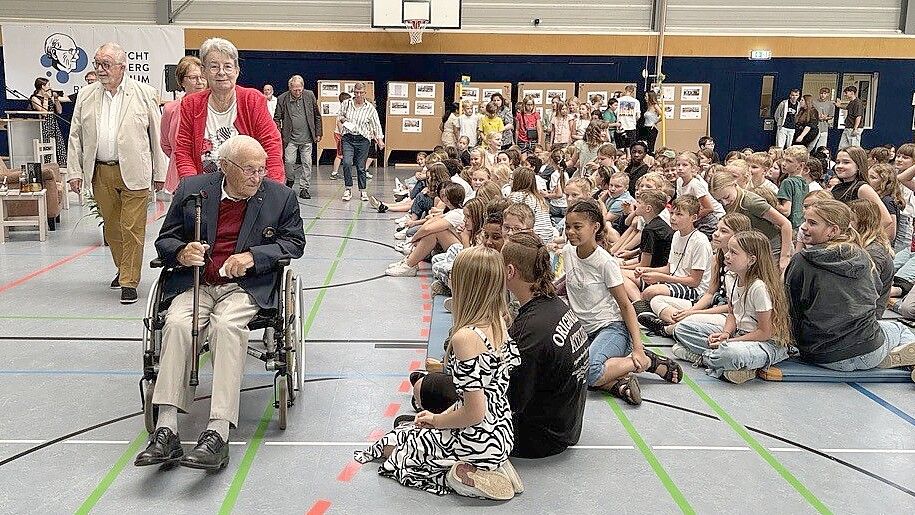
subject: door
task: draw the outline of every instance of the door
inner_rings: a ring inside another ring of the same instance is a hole
[[[775,108],[773,94],[777,77],[776,73],[750,72],[738,72],[734,78],[731,111],[730,116],[729,149],[737,149],[748,147],[759,150],[765,150],[774,143],[775,136],[773,116]]]

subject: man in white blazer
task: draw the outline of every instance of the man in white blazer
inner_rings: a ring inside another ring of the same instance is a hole
[[[150,184],[158,191],[163,188],[167,169],[167,161],[160,148],[160,113],[157,90],[126,76],[127,55],[117,43],[106,43],[97,50],[93,63],[99,81],[79,90],[74,108],[69,139],[70,171],[79,177],[69,180],[71,189],[79,193],[84,183],[93,194],[104,222],[104,235],[118,273],[109,287],[121,290],[121,303],[128,304],[138,301],[137,291],[142,265]]]

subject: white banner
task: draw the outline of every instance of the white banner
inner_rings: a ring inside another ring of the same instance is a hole
[[[7,88],[28,97],[34,90],[35,79],[40,77],[48,79],[53,90],[62,90],[65,95],[75,94],[79,88],[86,85],[85,74],[93,70],[92,61],[97,48],[108,41],[120,44],[126,50],[128,63],[125,75],[156,88],[164,98],[166,94],[164,65],[177,63],[185,54],[183,29],[169,26],[145,26],[56,24],[2,24],[3,42],[4,70]],[[7,99],[22,99],[17,94],[7,91]]]

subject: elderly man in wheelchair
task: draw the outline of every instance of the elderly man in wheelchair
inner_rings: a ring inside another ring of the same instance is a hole
[[[294,191],[284,185],[265,180],[267,154],[255,139],[241,135],[229,138],[219,149],[220,172],[185,178],[178,187],[155,245],[161,266],[166,267],[155,293],[151,295],[146,330],[155,331],[157,317],[161,322],[161,356],[152,337],[144,357],[144,379],[151,394],[143,406],[150,412],[158,411],[147,448],[134,459],[137,466],[179,463],[193,469],[218,470],[228,465],[229,428],[238,422],[240,388],[246,353],[256,355],[256,351],[248,349],[249,325],[265,312],[275,314],[276,323],[267,323],[265,334],[279,328],[281,341],[283,323],[298,322],[300,317],[291,315],[282,298],[301,307],[298,280],[294,281],[295,291],[291,291],[291,270],[286,270],[285,293],[282,287],[283,266],[303,254],[305,242],[302,220]],[[194,400],[196,377],[191,380],[198,358],[193,351],[194,289],[198,290],[198,342],[208,341],[213,363],[212,394],[209,422],[192,451],[185,454],[178,437],[177,412],[187,412]],[[280,363],[276,381],[294,381],[286,363]],[[289,333],[296,330],[291,326],[286,332],[287,339],[280,351],[286,362],[291,359]],[[257,355],[271,367],[275,353]],[[194,288],[194,267],[199,267],[199,288]],[[167,311],[160,318],[155,311],[170,302]],[[200,231],[200,241],[195,241],[195,229]]]

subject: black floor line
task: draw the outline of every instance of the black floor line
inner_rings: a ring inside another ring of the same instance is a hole
[[[143,339],[139,337],[99,337],[51,336],[6,336],[0,336],[0,341],[6,340],[11,341],[40,341],[44,340],[55,341],[110,341],[139,342]],[[353,342],[383,344],[391,343],[414,344],[421,344],[425,345],[428,341],[420,339],[350,339],[309,339],[304,343],[332,343]],[[263,343],[263,339],[250,339],[249,342],[256,343]]]
[[[50,446],[103,427],[125,420],[143,415],[143,410],[118,417],[78,430],[42,443],[0,461],[0,467],[28,455]],[[239,392],[245,392],[273,388],[274,384],[269,384],[243,388]],[[318,378],[304,379],[304,382],[318,382],[344,379],[337,377],[328,377],[326,378]],[[210,394],[205,396],[197,397],[193,400],[195,401],[211,398]]]
[[[350,221],[355,220],[351,217],[343,218],[316,217],[315,217],[304,217],[303,220],[313,220],[336,221]],[[396,220],[396,218],[354,218],[359,221],[388,221],[388,222]]]
[[[748,426],[743,426],[749,431],[771,438],[814,454],[838,463],[858,472],[866,475],[898,490],[910,496],[915,497],[915,491],[911,490],[877,474],[832,455],[767,431]],[[720,418],[715,415],[668,403],[653,400],[642,397],[643,402],[663,406],[703,417],[720,421]]]
[[[360,241],[371,243],[382,246],[390,248],[396,251],[396,249],[393,245],[379,241],[366,238],[361,238],[357,237],[327,234],[314,233],[306,235],[308,236],[326,237],[331,238],[344,239]]]
[[[304,287],[302,289],[303,291],[307,291],[328,289],[345,286],[359,284],[381,279],[388,277],[386,274],[381,274],[369,278],[363,279],[340,283],[337,283],[324,286]]]
[[[378,343],[373,346],[377,349],[420,349],[427,348],[428,344],[427,342],[421,342],[423,341],[415,343]]]

